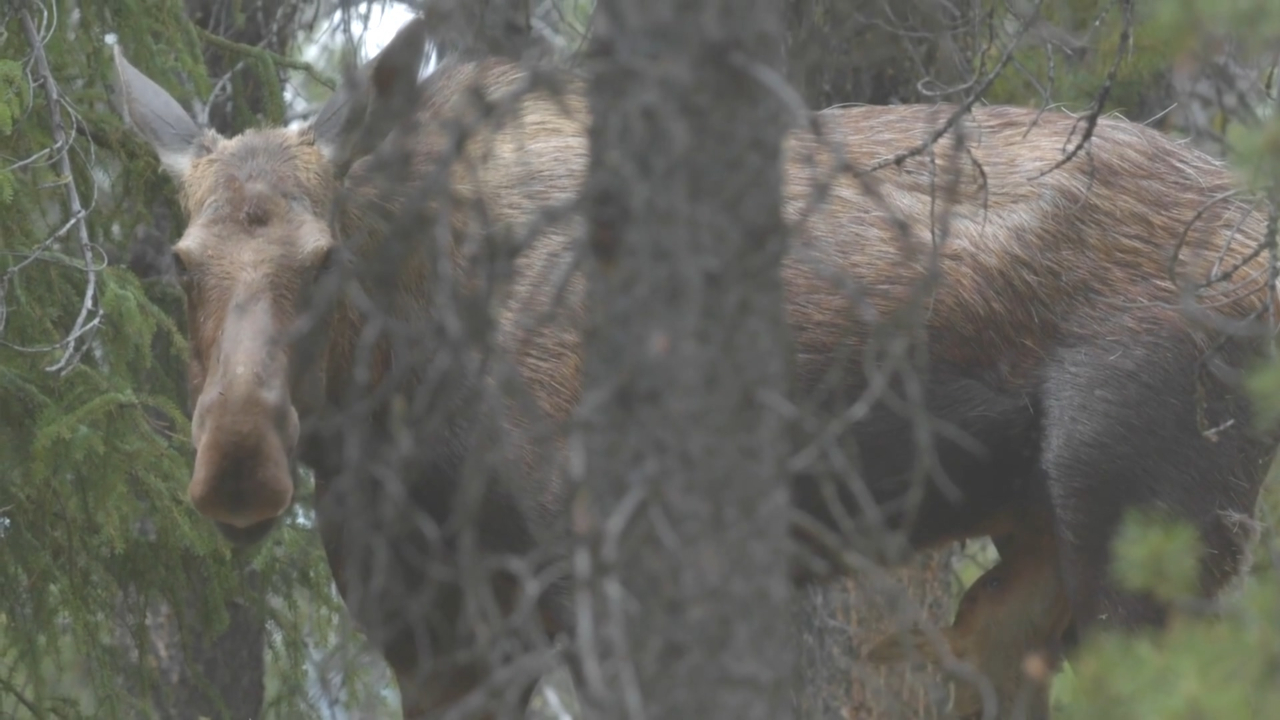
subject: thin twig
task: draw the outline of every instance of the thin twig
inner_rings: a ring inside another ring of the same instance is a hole
[[[58,152],[57,165],[59,174],[67,180],[64,185],[71,214],[78,219],[76,233],[85,264],[87,281],[80,312],[66,341],[66,348],[60,360],[44,370],[65,374],[78,360],[85,346],[92,340],[92,332],[98,325],[101,315],[101,310],[90,320],[90,312],[95,310],[97,290],[97,273],[94,267],[94,254],[85,217],[89,211],[82,206],[75,182],[69,156],[66,151],[70,142],[66,132],[61,111],[61,100],[56,81],[51,72],[41,39],[27,10],[23,8],[19,13],[24,32],[31,46],[36,70],[43,84],[50,111],[52,135]],[[76,339],[84,335],[85,345],[77,345]]]

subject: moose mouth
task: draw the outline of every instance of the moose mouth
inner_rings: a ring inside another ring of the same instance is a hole
[[[248,526],[241,527],[218,521],[214,522],[215,526],[222,537],[233,546],[241,548],[246,548],[256,545],[268,537],[276,525],[278,518],[270,518]]]

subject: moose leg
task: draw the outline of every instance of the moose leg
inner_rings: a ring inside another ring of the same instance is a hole
[[[1060,352],[1049,365],[1044,387],[1042,463],[1056,516],[1064,575],[1078,633],[1085,637],[1097,625],[1127,628],[1164,625],[1167,608],[1153,596],[1124,589],[1111,574],[1112,543],[1127,509],[1159,510],[1164,516],[1192,523],[1203,542],[1198,589],[1204,597],[1214,596],[1239,570],[1253,526],[1252,515],[1274,449],[1251,435],[1251,416],[1243,390],[1227,386],[1198,362],[1205,350],[1185,333],[1171,331],[1113,343],[1100,341]]]
[[[1070,619],[1069,603],[1060,578],[1051,514],[1030,507],[1020,511],[1023,521],[1014,532],[993,538],[1002,559],[978,578],[963,594],[952,625],[941,632],[951,653],[977,670],[990,684],[995,695],[997,718],[1020,718],[1026,720],[1047,720],[1052,679],[1060,660],[1060,639]],[[909,634],[907,644],[893,634],[885,636],[868,650],[865,660],[879,664],[907,659],[907,648],[914,649],[923,660],[942,665],[939,650],[928,634],[918,629]],[[968,678],[958,678],[952,710],[960,718],[981,718],[985,705],[982,688]]]
[[[998,716],[1031,720],[1047,720],[1050,716],[1050,701],[1053,683],[1065,656],[1064,637],[1072,623],[1069,599],[1062,578],[1052,512],[1045,507],[1042,512],[1028,513],[1026,522],[1015,532],[991,538],[1004,564],[1011,568],[1016,595],[1010,612],[992,620],[994,626],[986,631],[987,639],[984,664],[998,676],[994,678],[1000,703]],[[975,710],[973,717],[980,717],[980,710]]]
[[[493,637],[498,633],[517,632],[536,643],[513,665],[493,664],[477,657],[477,634],[463,611],[466,593],[460,585],[450,583],[435,586],[436,594],[429,605],[420,605],[415,634],[412,623],[384,647],[384,655],[394,670],[401,693],[403,717],[410,720],[523,720],[541,677],[535,673],[557,654],[555,644],[537,645],[538,639],[552,640],[551,631],[561,628],[564,610],[558,602],[560,595],[541,598],[530,614],[525,607],[527,625],[521,632],[512,626],[491,627],[481,634]],[[514,576],[498,572],[490,580],[493,599],[505,622],[514,621],[518,595],[524,590]]]

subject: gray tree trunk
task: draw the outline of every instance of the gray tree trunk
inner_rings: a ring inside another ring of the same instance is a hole
[[[788,494],[782,465],[788,450],[786,422],[767,401],[788,395],[789,357],[779,266],[785,242],[780,208],[781,142],[786,120],[782,103],[757,76],[778,70],[782,43],[780,7],[771,0],[601,0],[587,64],[593,75],[590,98],[594,118],[589,186],[590,259],[586,262],[592,318],[586,341],[584,408],[586,497],[577,504],[576,529],[590,541],[592,559],[590,621],[581,629],[586,682],[578,689],[591,718],[624,717],[785,720],[790,714]]]

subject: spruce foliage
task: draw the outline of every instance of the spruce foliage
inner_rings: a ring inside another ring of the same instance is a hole
[[[250,557],[233,555],[185,499],[191,459],[186,402],[183,297],[165,278],[141,279],[123,264],[136,235],[152,231],[175,237],[181,230],[173,184],[111,106],[114,80],[110,40],[124,44],[131,61],[191,109],[213,89],[200,51],[216,38],[194,26],[180,0],[91,2],[19,0],[0,9],[0,426],[0,717],[154,717],[166,703],[175,668],[208,686],[215,706],[221,701],[216,683],[199,679],[192,655],[172,658],[173,648],[157,648],[157,616],[177,620],[178,653],[197,653],[225,630],[230,607],[244,603],[266,628],[268,686],[263,711],[270,717],[309,717],[308,645],[333,645],[341,615],[314,532],[296,519]],[[271,52],[224,43],[232,51],[243,51],[246,67],[231,77],[233,94],[247,83],[264,83],[274,101],[257,112],[237,103],[241,127],[283,119],[282,74]],[[305,512],[310,488],[303,477],[298,505]],[[51,97],[57,97],[62,134],[56,130]],[[82,212],[73,212],[72,186]]]

